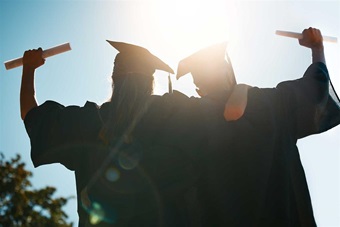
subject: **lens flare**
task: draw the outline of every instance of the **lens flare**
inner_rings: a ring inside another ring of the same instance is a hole
[[[104,219],[105,215],[105,213],[100,204],[95,202],[93,204],[93,208],[90,213],[90,223],[94,225],[98,224],[100,222]]]
[[[137,167],[141,158],[141,152],[140,152],[137,150],[133,152],[122,152],[120,153],[118,158],[118,162],[121,168],[125,169],[126,170],[131,170]]]
[[[107,180],[111,182],[116,182],[120,177],[120,171],[113,167],[109,167],[106,171],[105,175]]]

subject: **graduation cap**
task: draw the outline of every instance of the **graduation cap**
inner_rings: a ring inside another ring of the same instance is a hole
[[[189,56],[180,61],[178,65],[176,78],[178,79],[186,74],[191,73],[194,79],[208,79],[216,75],[220,72],[226,72],[226,78],[232,85],[236,85],[236,80],[229,56],[227,55],[226,50],[227,46],[227,42],[222,42],[224,43],[219,43],[205,48],[200,50]]]
[[[165,71],[174,74],[174,71],[165,63],[160,59],[151,53],[146,49],[142,47],[135,45],[122,42],[118,42],[112,41],[107,40],[115,49],[119,51],[115,59],[115,66],[114,70],[117,70],[126,73],[132,72],[143,73],[149,75],[154,73],[156,69]]]

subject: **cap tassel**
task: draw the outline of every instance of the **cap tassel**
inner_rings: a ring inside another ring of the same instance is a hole
[[[168,79],[168,91],[171,95],[173,92],[172,83],[170,75],[170,74],[169,72]]]

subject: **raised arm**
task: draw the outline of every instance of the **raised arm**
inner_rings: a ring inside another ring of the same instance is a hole
[[[45,60],[45,59],[42,58],[42,49],[40,48],[38,49],[25,51],[24,55],[23,56],[23,66],[21,86],[20,95],[20,106],[21,116],[22,120],[24,120],[26,116],[27,113],[32,109],[38,105],[35,96],[34,79],[35,69],[39,67],[44,64]]]
[[[290,81],[285,81],[279,84],[276,89],[284,101],[288,106],[292,105],[294,108],[290,111],[293,115],[288,118],[296,118],[296,135],[298,139],[314,134],[321,133],[330,129],[340,124],[340,115],[339,100],[331,94],[336,92],[330,87],[330,76],[329,76],[326,64],[323,44],[320,30],[313,28],[309,28],[302,31],[303,38],[299,40],[300,45],[310,48],[312,53],[312,63],[305,72],[302,78]],[[290,100],[295,100],[294,103]]]
[[[312,53],[312,63],[321,62],[325,64],[326,64],[324,52],[323,40],[322,35],[319,29],[311,28],[310,26],[310,28],[303,30],[302,35],[303,33],[303,38],[299,40],[300,45],[304,46],[311,49]]]

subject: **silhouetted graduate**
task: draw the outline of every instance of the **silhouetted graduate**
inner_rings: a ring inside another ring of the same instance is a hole
[[[205,118],[209,132],[209,149],[205,157],[205,163],[201,166],[203,170],[198,188],[200,200],[202,204],[203,226],[316,226],[315,222],[308,187],[296,144],[297,140],[310,135],[320,133],[340,124],[340,111],[338,98],[329,96],[329,88],[334,95],[336,93],[329,86],[330,81],[324,58],[322,40],[319,30],[311,28],[303,32],[304,37],[299,43],[312,49],[313,62],[308,68],[302,78],[296,80],[280,82],[275,88],[260,88],[237,84],[229,57],[225,58],[226,45],[222,43],[204,49],[182,60],[179,64],[177,72],[177,78],[191,72],[199,93],[202,97],[202,109],[206,111]]]
[[[61,163],[69,169],[75,171],[78,202],[79,226],[88,226],[92,224],[98,226],[192,226],[186,200],[183,195],[192,188],[197,179],[193,163],[185,152],[194,150],[201,144],[193,141],[190,136],[192,130],[198,131],[199,124],[195,125],[192,123],[199,122],[197,112],[189,113],[190,107],[183,102],[177,103],[177,97],[189,99],[183,95],[151,96],[153,84],[153,73],[158,69],[173,73],[172,69],[162,61],[147,50],[141,47],[125,43],[108,41],[119,51],[115,59],[113,74],[113,93],[110,101],[100,106],[88,101],[84,107],[72,106],[65,107],[59,103],[48,101],[39,106],[35,103],[26,115],[25,108],[22,108],[22,114],[31,142],[31,156],[35,167],[45,164],[54,163]],[[23,85],[28,77],[33,78],[36,62],[41,63],[41,50],[25,52],[24,60]],[[168,121],[173,115],[192,119],[179,122],[179,119]],[[171,126],[170,122],[178,122],[182,127]],[[23,107],[28,96],[23,96],[21,102]],[[22,94],[25,94],[27,86],[22,86]],[[27,83],[30,87],[34,90],[33,83]],[[184,144],[193,144],[188,147]],[[178,131],[179,127],[184,130]]]
[[[79,222],[81,226],[92,224],[120,226],[218,226],[263,223],[267,224],[282,214],[284,220],[295,221],[297,214],[307,214],[305,220],[313,220],[309,196],[304,177],[297,155],[296,139],[310,134],[324,131],[338,124],[339,109],[328,95],[328,84],[329,80],[324,63],[313,63],[302,79],[281,84],[275,89],[260,89],[234,83],[219,83],[227,86],[213,92],[203,84],[198,85],[201,95],[209,95],[201,99],[189,98],[178,92],[162,96],[151,96],[153,79],[151,74],[160,66],[149,65],[150,52],[137,48],[146,54],[121,52],[116,56],[114,72],[112,76],[114,90],[111,100],[100,107],[90,101],[83,107],[72,106],[66,107],[51,101],[38,106],[34,98],[33,78],[35,69],[44,63],[41,54],[31,51],[25,52],[21,93],[21,111],[32,146],[31,155],[35,166],[58,162],[75,171],[77,186]],[[278,194],[288,196],[288,200],[277,201],[276,191],[269,186],[277,176],[278,185],[284,185]],[[275,211],[287,208],[286,203],[292,204],[293,211],[279,213]],[[224,75],[230,75],[232,68],[229,61]],[[303,122],[299,121],[305,110],[307,114]],[[302,194],[299,198],[291,196],[292,192]],[[294,171],[301,175],[297,178],[290,174]],[[315,111],[320,115],[312,121]],[[300,109],[295,109],[302,104],[307,106]],[[285,160],[293,160],[287,166]],[[128,44],[119,44],[126,47],[130,49]],[[209,59],[202,63],[211,63]],[[196,194],[200,200],[196,201]]]

